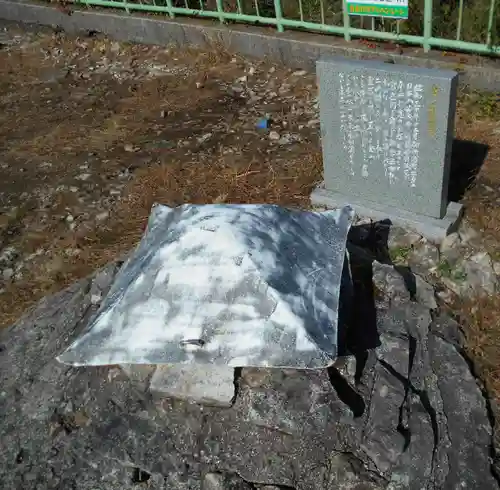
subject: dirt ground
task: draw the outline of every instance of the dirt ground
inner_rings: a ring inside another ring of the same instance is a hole
[[[184,202],[264,202],[307,207],[311,188],[322,179],[315,77],[311,74],[238,58],[214,46],[210,52],[121,44],[93,36],[73,38],[47,30],[27,31],[13,25],[2,25],[0,35],[0,326],[8,326],[36,301],[129,251],[141,237],[152,203],[177,204]],[[475,181],[463,199],[467,207],[467,219],[482,235],[484,243],[493,259],[500,262],[500,106],[497,95],[462,92],[458,107],[457,138],[489,146],[488,156]],[[456,307],[467,322],[469,343],[489,386],[500,396],[500,299],[492,298],[459,303]],[[270,116],[270,128],[258,129],[258,122]],[[460,156],[466,161],[470,160],[467,150]]]
[[[317,126],[313,104],[313,76],[237,59],[216,48],[210,53],[120,44],[97,38],[73,39],[49,31],[25,32],[9,26],[0,55],[0,249],[0,266],[9,265],[0,280],[0,323],[5,326],[13,322],[26,307],[42,297],[128,251],[138,241],[153,202],[172,204],[187,202],[272,202],[305,206],[312,185],[320,178]],[[257,123],[267,115],[272,117],[272,132],[258,130]]]

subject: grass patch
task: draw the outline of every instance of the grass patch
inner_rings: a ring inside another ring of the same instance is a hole
[[[500,95],[497,93],[479,91],[468,88],[464,88],[459,91],[458,100],[460,115],[465,122],[471,123],[478,119],[486,120],[487,119],[495,121],[500,120]]]
[[[448,260],[444,259],[439,262],[437,266],[437,271],[442,277],[451,278],[453,271],[453,269],[451,265]]]
[[[398,263],[407,262],[410,254],[413,249],[411,246],[405,247],[406,246],[402,246],[400,247],[396,247],[389,250],[389,252],[391,259],[394,263]]]
[[[461,282],[466,280],[467,276],[466,272],[459,267],[455,268],[447,259],[443,259],[438,263],[437,267],[437,271],[441,277],[452,279],[456,281],[460,281]]]
[[[451,276],[452,278],[453,279],[457,281],[463,282],[467,280],[467,273],[464,271],[460,269],[458,269],[453,271]]]

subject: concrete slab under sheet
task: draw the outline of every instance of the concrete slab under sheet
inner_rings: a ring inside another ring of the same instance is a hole
[[[177,364],[175,365],[159,365],[151,378],[150,391],[155,395],[163,397],[171,397],[190,401],[206,405],[230,407],[235,394],[234,381],[234,368],[226,366],[190,364],[186,365]]]
[[[440,243],[446,236],[456,230],[460,222],[463,212],[463,206],[459,203],[449,202],[446,214],[442,219],[435,218],[372,202],[350,197],[342,194],[325,189],[324,184],[320,184],[311,194],[311,202],[313,206],[325,207],[331,209],[341,207],[347,204],[351,205],[358,217],[369,218],[376,220],[390,219],[393,225],[414,230],[431,241]]]

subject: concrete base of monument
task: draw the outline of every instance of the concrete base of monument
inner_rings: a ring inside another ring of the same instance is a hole
[[[449,234],[457,229],[463,213],[463,205],[453,202],[449,203],[446,215],[441,219],[431,217],[414,213],[383,204],[365,201],[359,198],[352,198],[337,192],[325,189],[324,184],[320,184],[311,194],[311,202],[313,206],[318,206],[328,208],[335,208],[350,204],[358,217],[369,218],[376,220],[380,220],[389,219],[393,225],[414,230],[431,241],[440,242]]]

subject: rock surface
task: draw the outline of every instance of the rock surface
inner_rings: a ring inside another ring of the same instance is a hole
[[[208,407],[181,400],[154,396],[146,389],[151,372],[146,366],[141,379],[131,379],[121,367],[73,368],[59,364],[53,359],[83,329],[98,306],[91,298],[105,294],[117,270],[114,265],[58,294],[43,301],[3,335],[0,351],[0,477],[3,488],[41,489],[118,490],[145,488],[173,490],[408,489],[498,489],[491,467],[492,428],[483,394],[460,351],[458,325],[439,317],[434,321],[428,308],[404,292],[404,283],[395,268],[374,263],[379,348],[340,360],[345,366],[318,371],[243,368],[235,384],[235,397],[231,407]]]
[[[392,261],[395,265],[410,267],[412,272],[423,277],[441,290],[438,296],[446,303],[452,302],[456,296],[464,298],[471,298],[497,294],[500,287],[500,266],[485,249],[480,239],[480,234],[473,229],[468,223],[464,222],[458,232],[451,234],[445,238],[439,247],[413,232],[396,227],[390,227],[387,243]]]
[[[442,279],[444,284],[457,295],[464,296],[483,293],[490,294],[495,294],[497,286],[497,279],[491,258],[486,252],[480,252],[458,261],[457,262],[453,271]]]

